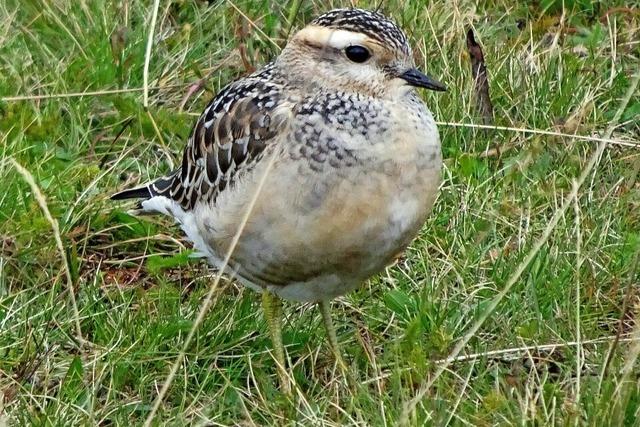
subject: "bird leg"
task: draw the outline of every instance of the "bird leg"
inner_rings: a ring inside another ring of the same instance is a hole
[[[318,303],[327,335],[327,339],[328,341],[336,362],[343,375],[347,381],[349,387],[353,389],[355,385],[355,382],[351,376],[347,366],[343,359],[338,343],[335,328],[332,321],[330,310],[330,302],[326,300],[318,302]]]
[[[287,395],[291,395],[291,389],[289,379],[285,367],[285,357],[284,348],[282,340],[282,320],[283,314],[282,305],[282,301],[279,297],[264,289],[262,293],[262,302],[265,318],[267,322],[269,332],[272,342],[275,359],[277,366],[277,370],[280,382],[281,391]]]

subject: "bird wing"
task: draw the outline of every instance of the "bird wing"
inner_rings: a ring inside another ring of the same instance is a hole
[[[249,169],[259,161],[266,148],[288,123],[289,114],[282,113],[291,111],[293,105],[283,96],[283,86],[272,79],[273,67],[271,64],[261,71],[230,84],[219,92],[209,103],[193,128],[183,155],[182,165],[168,176],[160,178],[143,187],[127,190],[112,196],[112,199],[145,198],[164,196],[176,201],[185,210],[193,209],[197,201],[212,201],[233,182],[237,175]]]

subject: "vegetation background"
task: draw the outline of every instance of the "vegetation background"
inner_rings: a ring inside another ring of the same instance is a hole
[[[640,97],[635,76],[640,68],[640,4],[622,1],[392,0],[363,1],[161,0],[149,57],[149,110],[143,107],[143,74],[153,1],[0,0],[0,425],[137,425],[153,415],[153,424],[260,425],[276,424],[379,425],[636,425],[640,398],[637,361],[640,335],[634,323],[640,307],[638,256],[640,249]],[[110,202],[108,194],[167,172],[177,164],[196,115],[222,86],[275,58],[289,33],[331,7],[380,7],[409,33],[419,65],[449,86],[447,94],[423,93],[440,125],[445,161],[444,182],[432,215],[401,261],[359,289],[333,303],[340,342],[359,385],[351,391],[335,370],[317,311],[306,305],[288,304],[284,336],[296,389],[292,400],[278,392],[274,364],[257,294],[226,281],[215,291],[213,304],[196,333],[156,414],[152,406],[193,325],[213,275],[202,260],[194,259],[179,230],[164,217],[130,217],[127,206]],[[479,115],[466,38],[470,27],[485,54],[494,117]],[[515,130],[484,130],[467,125],[486,121]]]

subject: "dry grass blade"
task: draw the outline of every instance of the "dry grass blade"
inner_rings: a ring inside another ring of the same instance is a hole
[[[625,291],[625,297],[622,304],[621,313],[615,338],[612,342],[605,357],[598,385],[598,394],[601,391],[604,378],[607,376],[609,367],[619,342],[623,340],[621,338],[624,328],[625,320],[631,301],[632,296],[634,295],[633,288],[636,282],[636,275],[638,264],[640,257],[640,248],[634,253],[634,259]]]
[[[272,44],[279,50],[282,48],[270,37],[252,20],[238,7],[232,2],[233,1],[228,0],[228,4],[250,24],[258,33]]]
[[[500,358],[509,359],[521,357],[523,353],[546,351],[551,351],[562,348],[577,346],[591,345],[616,341],[619,342],[635,342],[634,338],[628,336],[622,337],[615,335],[591,340],[577,341],[573,341],[562,343],[547,344],[507,348],[459,356],[452,358],[450,357],[432,362],[438,365],[477,360],[481,358]]]
[[[159,0],[154,0],[154,2],[151,17],[151,21],[149,26],[149,30],[145,54],[143,73],[143,106],[148,109],[148,94],[149,90],[148,85],[148,79],[150,60],[151,52],[153,44],[154,35],[158,12],[159,6]]]
[[[615,412],[613,417],[619,422],[612,425],[624,425],[625,412],[634,387],[637,387],[637,380],[634,381],[630,380],[633,371],[637,361],[640,356],[640,323],[636,322],[633,332],[634,343],[629,348],[625,362],[622,369],[622,375],[615,393],[618,396],[613,399]]]
[[[145,421],[144,426],[147,427],[151,426],[154,418],[180,366],[183,361],[187,350],[199,326],[202,322],[213,302],[213,297],[218,286],[224,271],[229,262],[252,212],[256,202],[261,192],[267,177],[274,163],[276,150],[275,149],[268,159],[263,175],[257,185],[254,193],[247,206],[245,214],[240,223],[237,231],[232,240],[224,259],[204,301],[192,326],[187,336],[179,354],[172,366],[170,371],[158,395],[155,400],[151,411]]]
[[[456,345],[448,358],[454,359],[463,349],[497,307],[500,302],[509,292],[547,241],[560,220],[568,209],[574,202],[580,188],[590,174],[599,160],[607,145],[607,141],[601,141],[588,163],[578,178],[574,187],[562,204],[549,221],[541,236],[535,243],[527,255],[507,281],[503,289],[493,298],[484,311],[460,341]],[[408,425],[409,419],[418,404],[424,397],[434,383],[448,367],[449,363],[445,363],[439,367],[426,383],[422,385],[414,397],[405,403],[400,419],[400,425]],[[640,79],[640,73],[637,73],[634,77],[605,135],[610,136],[636,90]]]
[[[5,102],[10,102],[53,99],[98,96],[104,96],[116,94],[142,92],[146,91],[144,87],[137,87],[135,88],[117,89],[80,92],[61,93],[55,94],[33,95],[23,95],[4,97],[0,98],[0,101]],[[173,84],[169,85],[148,87],[148,91],[152,90],[169,89],[177,88],[185,86],[184,84]]]
[[[576,290],[576,320],[575,324],[576,344],[576,375],[575,404],[579,406],[581,393],[581,379],[582,365],[584,361],[583,343],[581,341],[581,329],[580,324],[581,314],[581,276],[580,274],[583,262],[582,251],[581,213],[579,199],[576,197],[574,201],[575,227],[576,239],[576,270],[575,274],[576,278],[575,282]],[[577,187],[578,183],[574,180],[572,184],[576,192],[578,191]]]
[[[62,260],[73,312],[77,338],[80,343],[84,343],[80,322],[80,317],[75,295],[74,285],[69,264],[64,246],[62,240],[58,223],[56,219],[50,213],[46,199],[36,183],[33,175],[13,158],[9,158],[9,161],[28,184],[33,192],[34,197],[38,203],[45,217],[50,224],[53,231],[56,244]]]
[[[470,123],[446,122],[437,122],[435,123],[440,126],[444,126],[464,128],[484,129],[500,131],[507,131],[534,134],[552,136],[564,138],[568,138],[593,142],[600,142],[613,145],[617,145],[636,148],[640,148],[640,142],[630,141],[616,140],[609,137],[604,138],[562,133],[553,131],[538,129],[502,126],[486,125]]]
[[[174,168],[174,164],[173,159],[167,146],[165,142],[161,132],[153,116],[145,104],[145,108],[147,111],[147,115],[151,123],[157,138],[162,148],[162,152],[165,157],[166,158],[170,168],[172,171]]]

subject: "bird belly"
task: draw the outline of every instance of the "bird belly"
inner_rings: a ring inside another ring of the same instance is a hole
[[[231,256],[227,271],[252,288],[267,288],[284,298],[299,301],[316,301],[333,298],[349,291],[393,261],[417,234],[433,203],[440,180],[440,165],[437,161],[427,165],[416,162],[416,153],[406,152],[406,158],[382,160],[371,168],[355,167],[344,173],[302,173],[297,162],[277,164],[269,172]],[[195,211],[198,228],[216,264],[220,265],[231,245],[257,187],[258,178],[251,177],[236,183],[235,189],[217,200],[215,206],[197,206]],[[440,158],[439,145],[433,145],[425,156]],[[254,172],[258,176],[264,172],[258,169]]]

